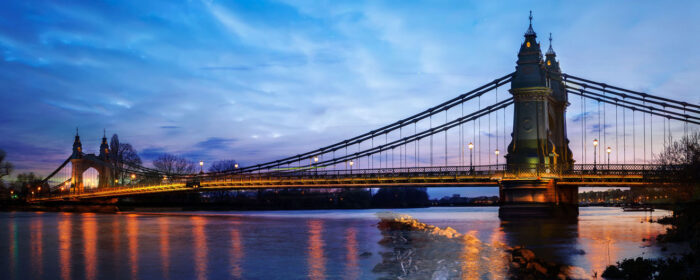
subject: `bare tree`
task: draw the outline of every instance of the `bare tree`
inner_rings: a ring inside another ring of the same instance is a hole
[[[116,179],[118,179],[123,182],[129,175],[125,170],[128,166],[138,166],[142,165],[142,162],[136,151],[130,144],[126,143],[120,143],[117,134],[114,134],[110,141],[110,160],[111,164],[115,167],[112,176]]]
[[[9,162],[5,161],[6,155],[5,151],[0,149],[0,180],[5,176],[9,175],[12,171],[13,169],[13,165]]]
[[[669,144],[662,152],[658,154],[657,161],[660,164],[667,166],[681,165],[685,167],[676,176],[672,176],[669,180],[677,180],[689,182],[694,184],[698,184],[700,177],[700,132],[695,132],[684,137]]]
[[[192,174],[196,172],[196,168],[195,163],[183,157],[181,157],[171,154],[165,153],[160,155],[157,159],[153,160],[153,166],[158,170],[164,172],[168,174]]]
[[[238,164],[235,160],[221,160],[213,163],[211,165],[208,169],[209,172],[219,172],[230,171],[236,169]]]

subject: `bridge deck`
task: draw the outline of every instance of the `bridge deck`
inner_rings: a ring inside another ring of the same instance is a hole
[[[271,188],[354,188],[411,186],[422,187],[457,187],[480,186],[497,186],[503,181],[544,180],[555,180],[558,185],[575,186],[623,186],[660,185],[678,169],[653,165],[625,165],[607,166],[577,165],[562,172],[553,172],[549,169],[531,168],[505,171],[506,165],[491,165],[491,166],[396,168],[348,170],[299,170],[280,172],[271,172],[225,175],[206,174],[156,182],[149,184],[94,189],[79,193],[54,193],[48,196],[34,197],[30,201],[54,201],[105,198],[188,191],[202,191]]]

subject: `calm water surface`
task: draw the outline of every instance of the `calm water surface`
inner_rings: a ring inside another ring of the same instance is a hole
[[[23,212],[0,212],[0,269],[4,279],[318,279],[367,279],[390,276],[375,268],[382,260],[381,252],[391,251],[387,244],[379,244],[382,236],[376,225],[378,221],[376,213],[384,210],[319,210],[310,211],[220,212],[195,212],[167,214],[114,214]],[[443,227],[449,226],[460,232],[472,235],[485,244],[504,243],[510,245],[524,245],[534,250],[538,257],[580,267],[591,275],[620,259],[639,256],[656,257],[674,252],[675,248],[662,252],[660,248],[646,241],[665,231],[665,226],[647,222],[651,214],[642,212],[622,212],[619,208],[581,207],[578,221],[568,222],[541,220],[502,221],[497,217],[498,207],[461,207],[454,208],[398,209],[393,212],[411,215],[425,223]],[[480,268],[485,269],[485,273],[464,274],[466,278],[497,278],[500,274],[493,272],[507,268],[507,261],[494,261],[494,256],[486,256],[486,251],[465,250],[465,257],[454,261],[463,262],[465,270]],[[654,218],[671,213],[658,210],[653,213]]]

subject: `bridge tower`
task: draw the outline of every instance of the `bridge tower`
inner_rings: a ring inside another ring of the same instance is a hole
[[[106,133],[103,137],[100,147],[100,152],[98,156],[94,154],[87,154],[83,153],[80,137],[77,130],[73,146],[73,152],[70,160],[72,168],[71,175],[71,192],[76,193],[82,193],[84,189],[83,173],[90,168],[94,168],[98,172],[99,176],[98,187],[104,187],[112,184],[112,167],[109,161],[109,146],[107,142]]]
[[[509,209],[515,209],[514,214],[544,209],[548,212],[552,206],[574,206],[577,202],[577,189],[573,188],[562,189],[557,186],[553,175],[572,166],[573,162],[566,135],[565,111],[568,104],[567,96],[561,77],[561,70],[551,43],[544,62],[540,46],[536,39],[537,35],[532,27],[532,14],[530,14],[530,24],[524,35],[525,39],[519,50],[516,70],[512,78],[510,91],[514,99],[514,115],[512,141],[508,147],[506,158],[507,172],[517,174],[518,180],[502,180],[500,188],[500,195],[503,205],[500,213],[503,217]]]

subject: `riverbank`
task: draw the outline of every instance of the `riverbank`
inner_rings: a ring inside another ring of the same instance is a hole
[[[678,258],[672,257],[656,259],[649,259],[640,257],[632,259],[626,259],[614,265],[608,266],[602,276],[607,279],[700,279],[700,202],[694,202],[685,204],[676,205],[673,210],[673,215],[656,220],[657,223],[672,225],[666,232],[657,236],[657,242],[664,243],[686,242],[690,245],[691,252]]]

